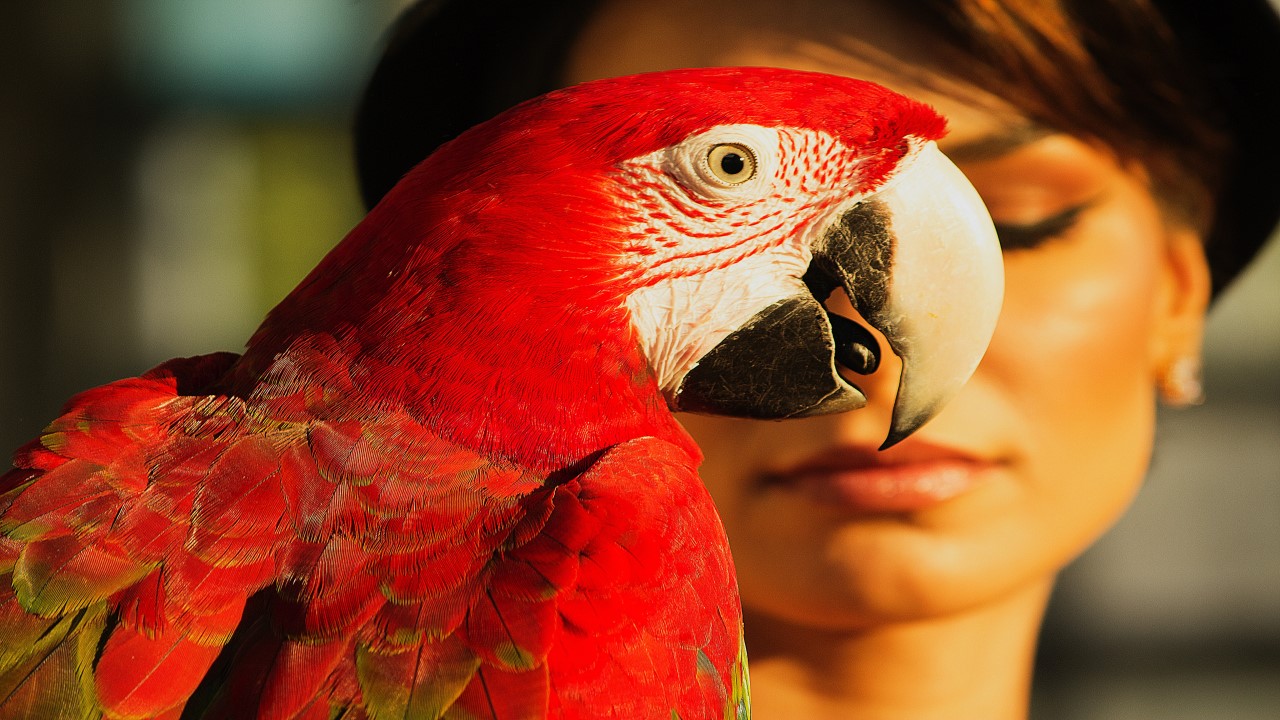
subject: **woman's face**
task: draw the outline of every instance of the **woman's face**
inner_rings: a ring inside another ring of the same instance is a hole
[[[1118,517],[1139,487],[1152,445],[1155,376],[1176,355],[1197,350],[1205,271],[1193,233],[1168,228],[1140,172],[1119,165],[1106,151],[1070,137],[1038,130],[999,100],[930,69],[946,61],[908,23],[869,4],[831,0],[819,2],[615,0],[593,20],[570,58],[567,81],[686,66],[773,65],[868,78],[930,103],[950,119],[950,135],[939,144],[968,175],[988,205],[1004,242],[1007,284],[1003,311],[988,353],[962,394],[912,437],[886,452],[875,452],[886,433],[899,368],[889,356],[874,376],[855,379],[871,400],[867,408],[847,414],[776,423],[695,416],[681,418],[707,455],[701,472],[719,507],[734,549],[744,602],[752,611],[814,626],[846,629],[886,620],[933,616],[971,608],[1033,585],[1042,586]]]

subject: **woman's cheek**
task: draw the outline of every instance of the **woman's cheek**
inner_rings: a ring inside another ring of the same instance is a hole
[[[1157,210],[1148,195],[1137,196],[1126,186],[1088,213],[1070,235],[1037,250],[1007,255],[1005,308],[982,370],[987,380],[997,384],[1026,427],[1024,456],[1029,483],[1040,490],[1032,495],[1045,512],[1036,514],[1058,529],[1065,552],[1074,555],[1118,517],[1140,485],[1150,453],[1154,419],[1154,395],[1149,350],[1156,327],[1153,302],[1161,269],[1163,236]]]
[[[1007,280],[1006,303],[989,355],[1012,360],[1002,372],[1016,382],[1035,382],[1034,388],[1076,408],[1114,405],[1120,399],[1109,395],[1120,390],[1149,396],[1152,385],[1149,350],[1156,326],[1154,301],[1162,267],[1164,237],[1153,201],[1118,192],[1105,203],[1091,210],[1070,235],[1037,250],[1006,255]]]

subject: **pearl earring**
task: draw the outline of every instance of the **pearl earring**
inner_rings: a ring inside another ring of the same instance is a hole
[[[1160,396],[1166,407],[1182,408],[1202,404],[1205,400],[1202,378],[1202,363],[1199,355],[1184,355],[1170,363],[1158,379],[1158,388]]]

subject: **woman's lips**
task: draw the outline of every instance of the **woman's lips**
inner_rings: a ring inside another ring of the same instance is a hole
[[[996,464],[941,446],[916,442],[898,446],[888,452],[879,452],[870,447],[852,446],[833,449],[811,457],[780,472],[767,473],[765,477],[767,485],[794,488],[815,502],[864,513],[898,513],[920,510],[947,501],[968,491],[980,482],[985,472]]]

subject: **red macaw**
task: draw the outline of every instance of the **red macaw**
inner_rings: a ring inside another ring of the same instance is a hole
[[[78,395],[1,479],[0,716],[31,718],[740,718],[749,715],[740,608],[727,541],[711,500],[695,473],[701,453],[672,417],[672,408],[775,419],[847,410],[866,401],[837,366],[868,372],[881,351],[867,329],[824,310],[824,297],[841,286],[905,362],[888,444],[919,426],[970,375],[989,339],[1000,297],[1000,257],[991,223],[973,190],[934,146],[945,124],[931,109],[872,84],[818,74],[759,68],[676,71],[592,82],[526,102],[448,143],[412,171],[265,320],[243,352],[182,359]]]

